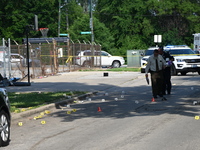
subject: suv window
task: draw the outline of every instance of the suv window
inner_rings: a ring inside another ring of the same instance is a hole
[[[154,50],[146,50],[145,52],[145,56],[147,56],[152,55]]]
[[[84,52],[84,54],[82,55],[87,56],[91,56],[92,55],[91,52]]]
[[[178,50],[175,49],[173,50],[167,50],[171,55],[184,54],[195,54],[195,52],[190,49],[176,49]]]
[[[84,54],[82,55],[87,56],[92,56],[92,52],[84,52]],[[94,55],[95,56],[100,56],[100,52],[96,52],[95,50]]]

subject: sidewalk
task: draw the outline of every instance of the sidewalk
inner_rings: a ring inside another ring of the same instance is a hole
[[[107,77],[103,75],[105,73],[103,72],[95,72],[91,71],[93,72],[77,72],[61,73],[57,75],[53,76],[46,77],[42,77],[38,79],[31,79],[31,86],[12,86],[6,87],[7,91],[10,92],[37,92],[41,91],[42,92],[46,91],[46,92],[67,91],[73,90],[84,91],[92,92],[95,91],[99,91],[104,90],[112,86],[120,85],[129,80],[140,77],[144,77],[144,75],[138,72],[108,72],[108,76]]]

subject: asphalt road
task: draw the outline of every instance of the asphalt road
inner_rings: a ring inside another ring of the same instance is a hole
[[[57,149],[64,150],[68,149],[77,150],[105,150],[109,149],[114,150],[161,150],[167,150],[171,149],[182,150],[199,150],[200,144],[199,142],[200,132],[198,128],[200,124],[200,120],[196,120],[194,117],[200,115],[200,105],[193,105],[193,101],[199,100],[199,88],[200,76],[196,74],[189,74],[185,76],[172,76],[173,90],[171,95],[166,95],[167,101],[161,101],[161,99],[156,99],[156,102],[151,102],[151,86],[147,85],[143,74],[130,72],[109,72],[109,77],[104,77],[102,72],[72,72],[44,78],[33,80],[32,86],[22,87],[8,87],[6,90],[18,92],[27,91],[27,92],[36,91],[40,92],[45,91],[81,90],[90,92],[99,91],[96,95],[80,100],[75,103],[67,105],[60,105],[59,109],[53,108],[49,109],[50,113],[45,115],[39,119],[32,119],[41,114],[39,113],[15,120],[12,124],[11,133],[11,141],[9,146],[0,149],[13,150],[41,150],[46,149],[53,150]]]

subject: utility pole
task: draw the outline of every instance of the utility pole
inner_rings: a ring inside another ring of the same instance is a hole
[[[68,3],[69,2],[65,1],[66,2],[65,7],[66,5],[66,28],[68,34],[69,25],[68,12]]]
[[[60,37],[60,29],[61,15],[61,0],[59,0],[59,7],[58,20],[58,37]]]
[[[94,42],[94,37],[93,24],[93,19],[92,6],[92,0],[90,0],[90,21],[91,35],[91,45],[92,59],[92,63],[91,61],[92,65],[91,63],[92,69],[94,65],[94,46],[93,48]]]

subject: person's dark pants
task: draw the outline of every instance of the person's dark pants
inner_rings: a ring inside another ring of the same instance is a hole
[[[152,93],[154,97],[158,96],[156,95],[163,96],[163,92],[162,94],[163,90],[163,78],[164,80],[163,75],[163,71],[158,71],[160,72],[151,72],[151,77],[152,89]]]
[[[164,71],[164,79],[163,90],[163,94],[165,94],[166,90],[169,95],[171,92],[171,86],[172,88],[171,79],[171,73],[170,68],[166,68]]]

